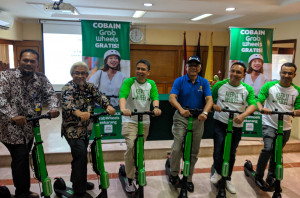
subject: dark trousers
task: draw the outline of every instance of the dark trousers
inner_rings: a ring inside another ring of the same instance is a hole
[[[88,137],[84,140],[80,139],[67,139],[68,144],[70,145],[72,157],[73,159],[71,163],[71,167],[72,169],[71,174],[71,178],[70,179],[73,185],[72,186],[75,194],[76,193],[82,193],[86,192],[87,176],[87,149],[89,141]]]
[[[228,125],[214,119],[214,132],[213,136],[214,142],[214,150],[213,155],[214,163],[214,167],[217,172],[217,173],[221,175],[222,171],[223,156],[224,150],[224,146],[226,134],[227,127]],[[229,166],[228,180],[231,180],[231,178],[233,167],[235,162],[236,150],[238,146],[241,139],[242,132],[242,128],[233,127],[233,129],[231,147],[230,155]]]
[[[258,160],[256,172],[256,177],[261,178],[263,178],[265,169],[269,161],[268,175],[266,176],[269,177],[276,178],[275,173],[276,165],[275,160],[274,141],[275,141],[277,136],[276,135],[277,131],[278,130],[266,125],[262,125],[262,133],[264,144],[264,148],[262,149]],[[287,131],[283,131],[283,139],[282,146],[284,147],[289,139],[291,131],[292,130],[285,130]]]
[[[33,139],[27,144],[12,144],[2,143],[6,146],[10,153],[12,160],[11,164],[12,174],[14,185],[16,189],[15,192],[15,197],[24,196],[29,193],[30,187],[30,175],[29,158],[29,154],[31,150],[33,143]]]

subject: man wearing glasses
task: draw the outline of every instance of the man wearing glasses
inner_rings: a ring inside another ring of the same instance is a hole
[[[185,106],[191,109],[200,109],[204,111],[198,115],[193,115],[195,118],[193,122],[193,135],[191,155],[191,159],[190,174],[188,178],[188,183],[187,188],[189,192],[194,192],[194,186],[192,181],[192,177],[194,169],[194,166],[197,161],[197,156],[199,151],[200,143],[203,134],[204,126],[204,122],[207,118],[207,115],[211,108],[213,103],[211,92],[208,80],[197,75],[201,70],[201,62],[199,56],[192,56],[188,58],[187,65],[187,75],[177,78],[174,82],[172,89],[170,93],[169,101],[173,107],[177,109],[173,117],[173,121],[172,132],[174,136],[174,142],[172,147],[170,167],[171,171],[171,174],[168,181],[174,185],[179,183],[180,181],[178,174],[180,170],[180,160],[182,156],[182,146],[185,139],[185,136],[188,123],[188,118],[191,114],[189,110],[184,109]]]

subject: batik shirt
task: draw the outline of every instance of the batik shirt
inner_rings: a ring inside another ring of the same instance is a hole
[[[49,110],[58,110],[58,100],[55,92],[51,84],[44,74],[40,73],[34,73],[33,77],[28,81],[23,80],[21,72],[19,69],[14,70],[9,70],[0,72],[0,140],[5,143],[12,144],[22,144],[27,143],[34,138],[32,124],[33,123],[29,122],[23,126],[18,126],[13,123],[11,119],[16,116],[35,116],[40,115],[42,105],[43,103],[48,105]],[[39,109],[40,111],[35,111]]]
[[[264,108],[268,108],[272,111],[278,110],[280,112],[291,112],[300,109],[300,87],[293,84],[293,83],[288,87],[284,87],[279,84],[279,81],[271,81],[273,82],[268,82],[262,87],[257,99],[257,102],[264,104]],[[262,114],[262,121],[263,125],[267,125],[277,129],[278,125],[278,115],[275,114],[271,115]],[[283,126],[283,130],[290,130],[292,127],[292,116],[284,115]]]
[[[109,104],[110,105],[109,101],[103,93],[99,92],[97,88],[91,83],[84,83],[84,89],[80,90],[79,86],[75,83],[73,81],[69,81],[62,89],[62,127],[61,129],[62,135],[69,139],[85,139],[89,137],[91,133],[91,129],[90,127],[91,120],[85,121],[80,121],[80,118],[72,114],[74,111],[79,110],[83,112],[88,112],[93,113],[95,107],[95,103],[99,104],[105,110]]]

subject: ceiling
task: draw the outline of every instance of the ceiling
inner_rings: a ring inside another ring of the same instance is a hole
[[[4,11],[12,15],[18,20],[40,19],[71,20],[88,19],[99,20],[122,21],[129,21],[136,25],[145,25],[160,28],[188,29],[209,30],[216,30],[220,31],[225,30],[230,26],[241,27],[258,27],[270,25],[276,23],[300,19],[300,0],[64,0],[63,3],[71,3],[79,11],[80,15],[55,14],[45,11],[42,6],[46,3],[53,3],[53,0],[0,0],[0,10]],[[135,10],[144,10],[148,12],[141,18],[136,19],[131,17]],[[199,21],[192,22],[190,19],[205,13],[214,14],[211,16]],[[226,12],[225,8],[234,6],[236,10],[232,12]],[[143,3],[152,3],[153,7],[144,7]]]

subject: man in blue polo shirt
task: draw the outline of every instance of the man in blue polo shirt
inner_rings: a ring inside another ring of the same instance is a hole
[[[169,100],[170,104],[177,109],[173,117],[173,121],[172,132],[174,136],[174,142],[172,147],[170,167],[171,171],[171,174],[168,181],[174,185],[179,183],[180,179],[178,175],[180,168],[180,162],[182,155],[182,146],[185,139],[185,136],[188,123],[188,117],[192,114],[188,111],[190,110],[186,110],[182,107],[187,107],[191,109],[201,109],[204,111],[200,114],[196,115],[197,119],[194,119],[193,126],[193,135],[191,155],[190,175],[188,178],[188,184],[187,188],[189,192],[194,192],[194,186],[192,182],[192,177],[194,169],[194,166],[197,161],[197,156],[199,151],[201,138],[202,138],[204,127],[204,122],[207,118],[207,114],[211,109],[213,102],[210,88],[208,80],[207,80],[197,75],[201,70],[201,62],[199,56],[192,56],[188,58],[186,67],[187,71],[187,74],[181,77],[177,78],[174,82],[170,95]],[[207,103],[202,99],[205,98],[206,102]]]

